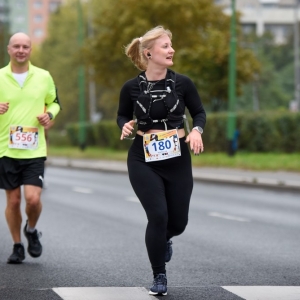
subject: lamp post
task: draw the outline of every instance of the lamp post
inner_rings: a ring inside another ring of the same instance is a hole
[[[96,84],[94,79],[95,71],[94,67],[90,66],[88,70],[89,74],[89,98],[90,118],[90,122],[93,123],[97,123],[101,118],[101,113],[97,112],[96,105],[97,98],[96,91]],[[93,22],[93,9],[92,4],[94,3],[89,2],[88,7],[88,35],[89,39],[94,37]]]
[[[79,141],[79,146],[82,151],[86,148],[85,126],[85,74],[84,65],[80,64],[82,65],[79,65],[78,74],[79,99],[79,133],[78,131],[79,137],[78,135]],[[83,46],[84,35],[83,20],[83,14],[82,10],[81,1],[77,0],[78,18],[78,42],[79,48]]]
[[[299,71],[300,73],[299,54],[299,27],[298,16],[299,4],[299,0],[295,0],[295,5],[294,14],[295,18],[294,23],[294,74],[294,81],[295,79],[294,85],[295,101],[297,106],[297,110],[300,111],[300,76]]]
[[[228,109],[227,134],[228,146],[228,155],[234,155],[233,145],[233,141],[236,124],[235,104],[236,102],[236,19],[235,4],[235,0],[231,0],[231,6],[232,10],[230,30],[230,45],[229,68],[229,79],[228,96],[229,100]]]

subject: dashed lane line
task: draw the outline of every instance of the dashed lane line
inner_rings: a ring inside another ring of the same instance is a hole
[[[87,188],[79,187],[73,187],[72,191],[73,190],[75,192],[86,194],[92,194],[93,192],[93,190]]]
[[[210,215],[208,216],[222,218],[228,220],[236,221],[241,222],[250,222],[250,219],[248,219],[240,217],[224,214],[216,212],[211,212],[207,214]]]
[[[140,203],[140,202],[137,197],[126,197],[126,200],[130,202]]]

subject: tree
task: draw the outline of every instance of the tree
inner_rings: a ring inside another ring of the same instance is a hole
[[[254,51],[261,64],[261,71],[254,82],[250,84],[246,84],[243,88],[244,91],[238,100],[238,110],[253,110],[253,97],[256,97],[259,102],[259,109],[263,110],[283,108],[288,109],[289,105],[289,101],[293,99],[294,88],[293,43],[293,39],[291,35],[285,44],[276,44],[273,36],[269,33],[265,33],[263,36],[259,37],[252,35],[245,36],[243,42],[244,47],[251,47]]]
[[[0,21],[0,68],[1,68],[6,65],[7,65],[8,61],[7,47],[8,41],[8,34],[7,25],[4,23]]]
[[[55,123],[55,127],[63,128],[67,122],[77,122],[79,113],[78,112],[78,67],[83,61],[80,53],[80,47],[78,43],[78,19],[76,6],[76,2],[71,2],[66,5],[63,5],[56,13],[52,14],[48,26],[48,37],[40,47],[41,48],[35,48],[32,55],[32,62],[38,66],[44,68],[50,72],[58,89],[58,95],[61,101],[62,106],[62,110]]]
[[[78,44],[78,17],[76,4],[78,0],[70,0],[65,2],[55,14],[51,15],[49,26],[48,37],[39,49],[33,49],[32,62],[41,67],[49,70],[53,77],[57,86],[63,109],[56,121],[56,127],[63,128],[67,122],[78,122],[78,66],[85,62],[86,74],[90,65],[94,67],[98,91],[97,105],[101,110],[104,119],[115,118],[119,93],[124,82],[130,78],[136,76],[139,72],[124,54],[124,47],[134,38],[142,35],[151,28],[161,24],[173,32],[173,45],[176,51],[174,61],[174,70],[187,75],[193,79],[206,106],[213,100],[218,110],[221,102],[227,100],[228,79],[229,31],[230,17],[224,14],[220,7],[213,5],[211,0],[174,0],[170,1],[158,0],[147,1],[143,0],[91,0],[83,2],[86,34],[87,38],[87,26],[88,12],[92,12],[94,36],[86,39],[84,49],[80,48]],[[238,47],[237,52],[237,89],[241,93],[241,86],[252,79],[253,74],[259,72],[259,65],[252,51]],[[86,88],[87,96],[88,100],[88,88]]]
[[[143,1],[127,0],[102,1],[100,6],[98,0],[93,2],[95,36],[86,43],[85,54],[88,62],[95,67],[97,82],[116,91],[116,96],[122,85],[126,80],[137,75],[138,71],[124,55],[124,47],[134,38],[142,35],[148,30],[158,25],[162,25],[173,32],[173,45],[176,51],[174,59],[175,63],[173,69],[178,72],[183,73],[191,77],[198,88],[203,101],[208,104],[212,99],[227,100],[229,43],[230,36],[229,29],[230,17],[224,14],[221,9],[210,0],[175,0],[169,1],[161,0]],[[259,64],[251,50],[238,47],[237,52],[237,91],[241,94],[241,88],[243,84],[253,79],[253,74],[259,72]]]

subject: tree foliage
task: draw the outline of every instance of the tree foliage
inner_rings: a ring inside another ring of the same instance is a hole
[[[6,25],[2,22],[0,22],[0,68],[1,68],[6,65],[7,65],[8,61],[7,47],[8,41],[8,34],[7,25]]]
[[[40,47],[33,50],[32,59],[32,63],[49,71],[51,74],[54,80],[58,90],[58,95],[62,105],[62,110],[58,118],[57,118],[55,126],[61,128],[68,122],[73,122],[78,121],[78,68],[82,60],[80,54],[80,46],[78,42],[78,27],[77,12],[75,3],[73,3],[61,7],[56,13],[52,14],[48,27],[48,36],[44,43]]]
[[[260,37],[253,35],[246,36],[244,39],[244,47],[248,47],[252,48],[261,64],[261,72],[257,75],[255,80],[250,84],[248,84],[243,87],[244,91],[238,101],[238,110],[253,110],[253,100],[255,96],[258,104],[258,109],[263,110],[283,108],[284,109],[288,109],[289,103],[293,98],[294,88],[294,59],[293,36],[291,35],[284,44],[276,44],[274,37],[270,33],[266,33]]]
[[[89,66],[94,67],[97,86],[97,108],[100,108],[104,118],[115,118],[117,107],[119,91],[126,80],[136,76],[139,72],[124,54],[124,47],[134,38],[142,35],[148,30],[158,25],[162,25],[173,32],[173,45],[175,49],[174,70],[187,75],[194,81],[207,108],[212,99],[219,101],[226,101],[228,92],[228,67],[230,32],[229,33],[230,17],[224,14],[220,7],[214,5],[212,0],[154,0],[150,1],[142,0],[91,0],[82,3],[85,11],[84,18],[84,26],[86,34],[86,38],[83,49],[78,45],[78,21],[77,0],[69,0],[50,18],[48,36],[40,48],[34,50],[31,61],[38,66],[49,70],[52,75],[57,86],[63,109],[56,121],[56,126],[63,128],[66,123],[78,121],[78,66],[84,62],[87,76]],[[237,90],[240,94],[242,85],[252,80],[253,74],[259,72],[259,64],[254,55],[252,50],[240,48],[238,42],[237,57]],[[88,37],[88,20],[92,20],[93,36]],[[86,107],[88,112],[88,88],[86,88]]]
[[[100,6],[99,1],[94,0],[93,5],[95,36],[86,42],[85,53],[88,62],[94,66],[96,71],[96,79],[98,83],[118,91],[126,80],[137,75],[138,71],[124,54],[124,48],[133,38],[141,36],[148,30],[158,25],[162,25],[173,33],[172,47],[176,50],[173,70],[190,76],[195,83],[204,102],[208,103],[214,98],[226,100],[228,87],[228,67],[230,32],[229,33],[230,17],[224,14],[220,7],[214,5],[212,0],[176,0],[168,1],[162,0],[142,1],[128,0],[112,0],[102,1]],[[237,92],[241,93],[241,86],[253,79],[253,74],[259,72],[259,65],[252,51],[238,47],[237,52]]]

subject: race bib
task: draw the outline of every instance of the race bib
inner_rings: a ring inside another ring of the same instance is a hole
[[[36,127],[29,127],[17,125],[18,126],[10,126],[9,137],[9,148],[21,149],[32,150],[36,149],[38,146],[38,128]]]
[[[145,158],[145,162],[164,160],[179,156],[181,156],[180,144],[177,129],[165,131],[155,133],[145,134],[143,136],[143,142]]]

